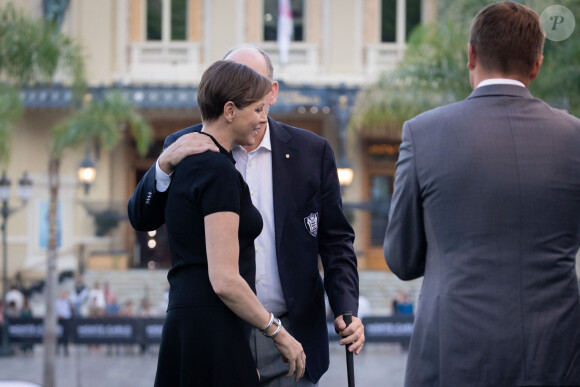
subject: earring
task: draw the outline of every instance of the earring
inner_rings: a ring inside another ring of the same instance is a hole
[[[228,123],[232,123],[232,119],[230,119],[229,118]]]

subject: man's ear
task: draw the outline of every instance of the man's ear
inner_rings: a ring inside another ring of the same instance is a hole
[[[223,115],[226,121],[231,123],[234,118],[235,114],[236,108],[235,104],[231,101],[229,101],[224,105],[223,114]]]
[[[273,81],[272,83],[272,87],[270,92],[269,101],[269,105],[272,106],[274,105],[277,99],[277,97],[279,89],[279,85],[277,81]]]
[[[476,63],[477,55],[474,48],[471,44],[472,43],[468,43],[468,57],[467,68],[470,70],[474,70],[476,66]]]
[[[530,81],[535,80],[538,75],[543,62],[543,55],[540,55],[538,59],[534,64],[531,71],[530,70],[529,79]]]

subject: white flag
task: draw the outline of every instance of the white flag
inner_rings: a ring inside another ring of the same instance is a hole
[[[278,28],[277,33],[277,40],[279,48],[280,60],[280,64],[284,65],[288,63],[289,51],[291,39],[293,31],[293,22],[292,13],[290,5],[290,0],[279,0]]]

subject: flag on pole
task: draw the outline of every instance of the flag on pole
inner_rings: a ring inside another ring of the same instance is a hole
[[[290,43],[293,31],[293,22],[292,13],[290,5],[290,0],[279,0],[278,26],[277,33],[277,40],[279,48],[280,62],[281,65],[285,65],[288,63]]]

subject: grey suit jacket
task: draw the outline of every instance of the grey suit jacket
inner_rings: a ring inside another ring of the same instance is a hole
[[[394,273],[405,281],[424,276],[409,354],[406,375],[406,386],[489,386],[580,385],[580,302],[575,260],[580,241],[580,120],[533,97],[526,88],[508,85],[491,85],[476,89],[466,100],[429,111],[405,123],[397,168],[389,223],[384,244],[386,262]]]

